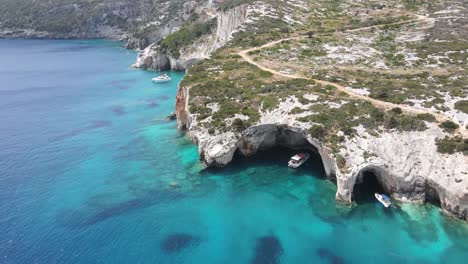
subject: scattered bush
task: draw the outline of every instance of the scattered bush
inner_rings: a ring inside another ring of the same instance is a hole
[[[342,169],[345,168],[346,164],[347,163],[345,158],[342,156],[338,154],[336,156],[336,160],[338,168]]]
[[[455,103],[455,109],[456,109],[464,113],[468,114],[468,100],[460,100]]]
[[[443,139],[437,139],[436,142],[438,152],[443,153],[449,154],[453,154],[457,152],[460,152],[464,154],[464,155],[468,155],[468,138],[466,139],[462,139],[464,138],[458,136],[454,137],[449,137],[447,136]]]
[[[455,130],[459,128],[459,125],[451,121],[447,120],[440,124],[439,127],[443,128],[444,131],[449,133],[453,133]]]
[[[426,114],[420,114],[416,115],[416,118],[420,120],[423,120],[429,122],[435,122],[436,120],[436,118],[432,115],[428,113],[424,113]]]
[[[398,107],[394,107],[396,108],[391,109],[391,112],[397,114],[401,114],[402,113],[402,109]]]
[[[162,49],[167,51],[175,57],[178,58],[180,54],[179,50],[183,47],[188,45],[192,43],[197,39],[206,34],[211,33],[212,28],[216,25],[217,21],[215,18],[211,20],[203,23],[199,22],[192,23],[188,23],[183,26],[177,31],[167,36],[160,42],[160,46]]]
[[[313,125],[309,130],[309,134],[314,138],[320,140],[321,140],[325,137],[326,133],[325,128],[323,126],[319,125]]]

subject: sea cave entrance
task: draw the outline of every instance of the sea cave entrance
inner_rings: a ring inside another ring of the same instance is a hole
[[[360,204],[368,203],[372,203],[376,201],[374,194],[376,193],[385,194],[389,195],[390,193],[388,189],[384,187],[383,178],[384,177],[383,173],[376,168],[366,168],[361,170],[358,176],[357,176],[355,184],[353,188],[352,196],[352,200],[357,203]]]
[[[310,154],[310,158],[303,165],[296,169],[289,169],[298,174],[309,174],[321,178],[326,178],[326,175],[335,175],[326,171],[326,166],[317,148],[308,140],[306,135],[298,129],[280,125],[259,125],[261,126],[251,127],[245,132],[243,137],[239,142],[237,150],[233,162],[252,165],[271,164],[276,164],[281,167],[288,169],[288,162],[292,156],[298,153],[306,153]]]
[[[246,157],[238,150],[235,154],[232,164],[240,169],[241,168],[245,169],[256,166],[275,166],[282,167],[289,172],[294,174],[301,175],[305,174],[320,178],[326,178],[326,173],[320,156],[317,151],[306,148],[290,148],[282,146],[274,146],[270,148],[257,151],[254,155]],[[306,153],[310,154],[310,158],[303,165],[296,169],[288,168],[288,162],[292,156],[298,153]]]
[[[441,208],[441,203],[440,196],[436,188],[432,187],[432,185],[428,183],[426,183],[425,192],[425,202],[428,203],[429,203],[437,207]]]

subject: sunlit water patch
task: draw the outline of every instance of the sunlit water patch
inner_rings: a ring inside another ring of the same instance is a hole
[[[184,73],[169,72],[172,82],[157,84],[150,83],[155,74],[129,68],[137,54],[120,47],[121,43],[101,41],[0,41],[0,231],[0,263],[354,263],[462,263],[468,255],[468,228],[466,224],[445,217],[433,206],[398,205],[390,210],[384,210],[378,203],[368,202],[352,207],[335,204],[336,185],[326,179],[319,158],[312,159],[298,171],[287,168],[287,159],[295,152],[285,149],[276,149],[262,153],[250,159],[238,157],[226,168],[204,170],[199,163],[197,148],[184,135],[177,132],[175,123],[164,118],[174,110],[177,86]]]

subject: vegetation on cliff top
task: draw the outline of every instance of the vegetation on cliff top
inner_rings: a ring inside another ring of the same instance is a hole
[[[177,58],[180,56],[180,49],[191,44],[196,40],[205,35],[210,34],[216,25],[216,19],[209,19],[211,20],[201,22],[197,21],[188,21],[177,31],[165,37],[160,43],[160,48],[168,52],[172,55]]]
[[[288,79],[263,71],[239,58],[235,53],[247,47],[258,46],[274,40],[291,37],[295,38],[249,54],[257,62],[279,72],[290,74],[298,74],[320,80],[324,80],[368,93],[369,97],[388,102],[428,108],[433,107],[441,112],[449,109],[447,98],[466,98],[468,81],[462,61],[467,59],[458,41],[438,43],[432,38],[443,35],[435,32],[445,25],[437,24],[428,35],[429,42],[418,41],[419,31],[427,29],[425,21],[418,22],[413,10],[433,8],[437,1],[430,7],[426,2],[418,4],[414,1],[393,0],[376,6],[366,2],[356,4],[351,1],[319,1],[309,2],[302,8],[289,8],[294,13],[288,13],[288,9],[275,5],[276,0],[254,2],[261,12],[257,14],[261,19],[256,20],[235,34],[229,45],[208,59],[190,69],[182,85],[190,88],[190,110],[195,116],[197,122],[212,134],[242,130],[268,116],[269,120],[279,115],[289,115],[296,125],[308,128],[311,135],[329,145],[336,153],[344,139],[354,136],[356,127],[360,126],[373,136],[387,130],[410,131],[421,131],[427,129],[429,122],[438,122],[432,114],[407,115],[399,107],[385,112],[366,101],[353,99],[329,85],[325,86],[306,79]],[[442,69],[431,67],[420,67],[433,63],[433,57],[448,51],[448,60],[439,62],[444,63]],[[231,7],[246,2],[241,0],[224,1],[220,8]],[[441,127],[449,132],[454,132],[458,127],[444,122]],[[465,108],[465,101],[459,101],[455,107],[463,112]],[[344,31],[374,25],[379,26],[360,31]],[[285,111],[282,105],[293,103],[297,106]],[[374,67],[382,61],[386,67]],[[417,40],[407,41],[410,37]]]
[[[468,138],[463,139],[463,138],[458,136],[452,137],[448,137],[447,135],[447,137],[437,140],[436,143],[438,152],[443,153],[449,154],[453,154],[457,152],[460,152],[464,154],[464,155],[468,155]]]

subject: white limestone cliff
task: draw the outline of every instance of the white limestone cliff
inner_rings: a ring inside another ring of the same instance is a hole
[[[270,123],[269,113],[262,113],[262,117],[259,122],[241,133],[231,132],[211,135],[201,126],[197,122],[196,117],[189,112],[189,91],[187,87],[180,86],[177,97],[176,110],[178,128],[187,132],[188,136],[198,145],[200,158],[206,166],[225,166],[231,162],[236,151],[246,156],[255,155],[257,151],[279,146],[295,149],[308,149],[319,154],[321,158],[328,178],[337,182],[336,200],[346,203],[353,203],[353,189],[356,183],[363,180],[363,174],[367,171],[373,172],[380,184],[394,199],[404,202],[412,202],[416,203],[433,202],[439,203],[443,212],[461,219],[468,220],[468,158],[462,154],[443,154],[438,152],[435,143],[435,139],[445,137],[446,133],[434,124],[428,123],[429,129],[415,132],[400,132],[392,130],[382,132],[378,135],[371,135],[361,127],[356,127],[357,134],[352,138],[347,138],[340,151],[339,155],[345,158],[347,164],[341,168],[337,166],[338,157],[319,141],[311,137],[307,132],[308,127],[295,121],[295,115],[289,115],[287,111],[275,111],[277,123]]]
[[[136,62],[133,67],[146,69],[163,70],[184,70],[201,60],[209,57],[213,52],[222,47],[229,41],[232,35],[246,20],[248,15],[246,5],[241,5],[223,12],[218,10],[214,16],[217,21],[217,26],[215,31],[211,34],[203,36],[192,44],[180,50],[180,54],[177,58],[170,54],[159,49],[157,44],[155,43],[149,46],[139,54]]]

